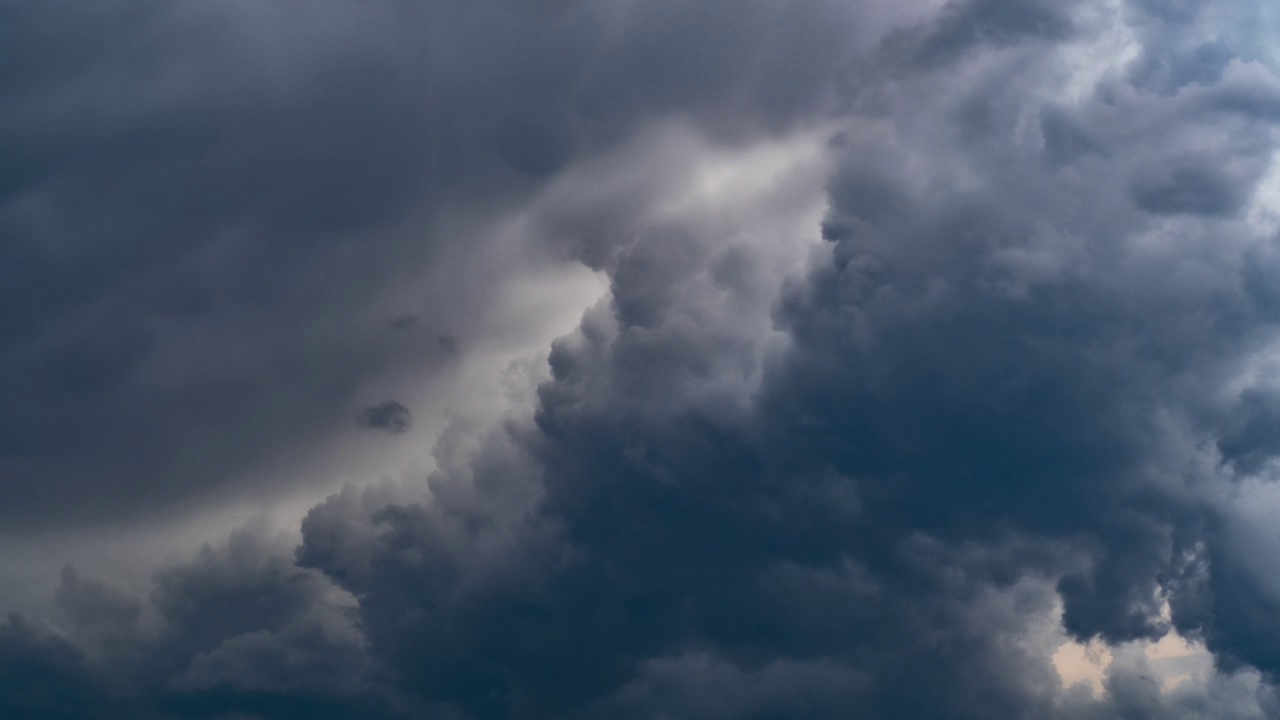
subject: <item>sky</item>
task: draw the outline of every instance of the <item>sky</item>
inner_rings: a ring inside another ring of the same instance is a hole
[[[9,720],[920,720],[1270,720],[1280,713],[1280,9],[1256,0],[0,0],[0,717]]]

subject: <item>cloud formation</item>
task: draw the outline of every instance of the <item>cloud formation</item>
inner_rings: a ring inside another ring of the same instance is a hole
[[[554,250],[495,242],[490,219],[506,217],[577,158],[603,152],[668,116],[686,116],[729,137],[782,129],[815,111],[835,69],[844,11],[837,3],[812,3],[785,13],[758,2],[734,10],[740,22],[724,25],[725,4],[543,3],[536,12],[508,3],[323,2],[302,8],[295,3],[165,3],[133,0],[88,12],[64,1],[5,9],[6,82],[0,119],[7,162],[0,181],[4,318],[0,319],[0,399],[8,409],[0,436],[0,468],[10,502],[3,503],[6,525],[30,524],[31,516],[75,522],[112,520],[245,489],[243,479],[253,464],[307,452],[358,411],[368,379],[394,372],[430,376],[483,327],[501,293],[485,290],[555,256]],[[385,319],[409,314],[451,339],[436,352],[422,355],[385,330]],[[766,26],[773,43],[756,42]]]
[[[327,3],[274,67],[287,79],[347,47],[401,72],[311,80],[338,112],[312,124],[307,92],[249,95],[230,82],[207,124],[170,118],[180,146],[194,126],[232,153],[204,157],[210,187],[147,201],[183,156],[143,148],[114,165],[101,137],[84,139],[106,167],[138,167],[138,185],[115,184],[125,203],[75,204],[94,224],[204,221],[188,250],[142,252],[157,270],[218,268],[217,280],[263,285],[194,323],[262,359],[294,358],[318,374],[273,396],[293,408],[270,427],[292,435],[308,409],[334,404],[332,375],[354,396],[380,365],[338,350],[372,313],[396,266],[446,267],[466,243],[434,229],[440,217],[511,213],[540,250],[588,266],[608,279],[608,293],[549,352],[532,403],[478,434],[463,426],[443,435],[426,479],[352,485],[313,507],[298,539],[254,524],[159,572],[146,598],[68,566],[55,596],[62,619],[0,624],[0,715],[21,718],[1235,718],[1257,720],[1280,712],[1280,589],[1268,511],[1275,509],[1276,173],[1272,169],[1280,66],[1263,34],[1275,19],[1263,4],[1082,0],[1075,2]],[[69,249],[69,266],[91,274],[76,293],[48,288],[46,319],[13,321],[24,348],[11,362],[35,362],[55,373],[46,384],[12,383],[42,409],[21,423],[11,457],[28,458],[13,488],[47,473],[36,446],[62,437],[68,399],[103,416],[138,407],[133,366],[151,357],[155,336],[135,346],[70,317],[138,317],[147,263],[116,255],[116,265],[93,262],[92,246]],[[105,186],[83,153],[38,157],[15,175],[11,217]],[[238,22],[212,44],[218,53],[270,26],[278,6],[217,5],[159,24],[158,54],[201,12]],[[1060,648],[1104,647],[1111,659],[1096,691],[1063,682]],[[50,20],[58,4],[14,14],[29,25],[96,36],[97,27],[127,21],[112,9],[90,29]],[[19,75],[16,118],[54,97],[48,77]],[[469,316],[381,313],[378,337]],[[368,428],[407,428],[409,410],[394,400],[364,410]],[[63,55],[39,72],[81,77],[115,66]],[[198,403],[177,417],[232,423],[248,412]],[[1202,650],[1183,667],[1152,649],[1181,637]],[[426,241],[392,225],[411,216],[433,228]],[[309,151],[343,141],[332,168]],[[376,267],[351,268],[357,248],[378,255]],[[337,99],[390,93],[370,109]],[[236,366],[238,352],[216,353],[210,369]],[[219,250],[222,233],[238,227],[240,242]],[[289,98],[290,112],[248,98]]]
[[[363,410],[358,417],[358,422],[362,427],[386,431],[395,434],[402,433],[412,425],[412,414],[405,406],[395,400],[390,400]]]

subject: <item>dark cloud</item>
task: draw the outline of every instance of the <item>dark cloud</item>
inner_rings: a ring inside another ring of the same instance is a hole
[[[361,427],[386,431],[395,434],[399,434],[410,428],[412,424],[412,415],[408,408],[396,401],[390,400],[368,408],[361,412],[357,420]]]
[[[1236,362],[1272,332],[1239,283],[1253,231],[1243,224],[1212,233],[1190,225],[1155,251],[1140,244],[1154,223],[1144,212],[1221,215],[1245,202],[1251,175],[1207,209],[1176,202],[1181,186],[1127,203],[1127,177],[1164,157],[1169,147],[1133,137],[1150,117],[1197,111],[1156,92],[1144,97],[1131,119],[1110,118],[1105,107],[1047,108],[1089,140],[1088,187],[1069,169],[1043,171],[1034,148],[1008,143],[1036,71],[995,68],[1003,87],[945,72],[898,88],[930,99],[931,119],[895,128],[859,128],[842,139],[847,155],[824,227],[833,255],[785,294],[775,317],[792,342],[744,413],[728,397],[700,391],[724,358],[751,351],[749,339],[682,329],[694,285],[716,283],[711,240],[662,229],[619,252],[610,266],[612,304],[591,312],[579,332],[550,355],[554,379],[541,389],[536,424],[513,435],[538,471],[541,500],[496,508],[522,473],[484,451],[466,481],[481,493],[424,507],[319,509],[307,520],[300,560],[333,576],[359,598],[373,648],[386,654],[426,702],[443,702],[474,717],[650,715],[961,717],[1192,713],[1221,701],[1203,697],[1170,699],[1118,664],[1105,701],[1072,705],[1047,658],[1015,641],[1061,600],[1067,633],[1116,645],[1169,632],[1161,611],[1181,558],[1217,514],[1203,493],[1223,479],[1200,449],[1213,440],[1219,414],[1239,411],[1218,394],[1240,369]],[[968,146],[949,145],[947,121],[965,114],[979,92],[989,120]],[[402,593],[428,587],[430,617]],[[1227,163],[1252,151],[1248,141],[1220,150]],[[400,561],[405,546],[430,554],[419,564]],[[364,514],[379,539],[348,528]],[[719,708],[702,699],[710,687],[724,688]],[[932,164],[911,166],[917,152]]]
[[[954,61],[966,50],[984,45],[1005,46],[1025,41],[1046,40],[1061,40],[1071,33],[1072,25],[1069,13],[1071,3],[1054,3],[1033,1],[1005,2],[998,0],[950,0],[942,9],[917,52],[918,61],[928,65],[938,65]]]
[[[1090,153],[1102,152],[1097,139],[1090,136],[1086,130],[1073,122],[1068,113],[1060,108],[1048,107],[1042,112],[1040,120],[1045,152],[1048,160],[1055,165],[1067,164]]]
[[[66,565],[63,570],[60,584],[55,594],[55,602],[69,621],[72,634],[78,644],[92,653],[105,654],[129,653],[135,650],[131,645],[137,636],[143,605],[142,601],[125,590],[100,579],[83,577],[72,565]]]
[[[458,171],[444,187],[415,174],[414,189],[484,205],[509,201],[674,114],[734,152],[807,123],[841,126],[824,151],[832,169],[815,246],[787,242],[779,216],[811,217],[780,172],[769,200],[742,211],[735,186],[688,210],[642,182],[589,187],[541,217],[553,245],[606,275],[610,293],[550,349],[532,413],[515,412],[469,445],[446,433],[426,482],[349,487],[309,511],[296,547],[252,526],[157,574],[146,599],[69,568],[57,593],[64,630],[13,617],[0,631],[1,700],[16,717],[81,717],[86,706],[106,717],[598,718],[1264,718],[1279,710],[1274,540],[1241,498],[1266,497],[1276,411],[1266,369],[1276,334],[1271,262],[1276,231],[1258,197],[1275,129],[1239,97],[1264,97],[1270,71],[1240,61],[1227,30],[1200,62],[1171,61],[1206,43],[1189,21],[1206,8],[1196,3],[1061,3],[948,3],[861,45],[838,42],[854,23],[834,4],[715,3],[478,5],[420,11],[458,36],[431,50],[431,77],[458,106],[424,105],[422,122],[463,149],[431,149],[427,168]],[[35,358],[80,397],[110,396],[160,338],[96,325]],[[298,206],[271,202],[247,223],[262,229],[335,228],[334,249],[389,208],[306,209],[333,200],[303,144],[285,165],[314,183]],[[1098,696],[1063,684],[1052,654],[1067,639],[1099,643],[1113,655]],[[1174,630],[1212,651],[1216,666],[1171,687],[1145,648]],[[300,291],[290,262],[308,242],[243,246],[270,273],[254,308]],[[1128,66],[1090,69],[1114,33],[1127,33],[1136,54]],[[418,333],[437,318],[377,313],[379,337]],[[393,400],[363,412],[360,424],[395,431],[409,410]],[[119,353],[91,363],[78,352],[90,341]],[[352,394],[366,365],[350,357]],[[588,181],[623,171],[605,162]],[[353,150],[341,178],[367,157]],[[199,316],[200,299],[173,303]]]
[[[0,423],[0,487],[7,526],[107,520],[219,495],[273,491],[268,482],[248,489],[243,478],[256,465],[304,455],[343,429],[363,386],[390,373],[429,375],[451,360],[501,294],[478,290],[503,281],[493,262],[464,260],[495,233],[482,225],[515,209],[575,161],[604,153],[669,117],[681,117],[734,138],[779,131],[813,119],[846,48],[839,39],[850,9],[820,0],[787,9],[720,3],[430,3],[326,1],[297,18],[289,4],[130,2],[86,12],[63,1],[3,9],[4,81],[0,86],[0,153],[11,160],[0,173],[0,401],[11,410]],[[377,329],[387,298],[408,284],[427,307],[393,307],[422,316],[424,325],[449,328],[437,354],[403,353]],[[538,249],[503,248],[536,262]]]
[[[1159,214],[1185,214],[1215,216],[1229,215],[1237,210],[1245,199],[1241,189],[1234,186],[1230,179],[1225,177],[1216,170],[1202,165],[1181,163],[1170,167],[1144,169],[1133,182],[1131,189],[1135,203],[1146,211]]]
[[[1272,333],[1242,286],[1240,269],[1254,239],[1244,223],[1213,231],[1190,224],[1155,250],[1141,244],[1156,222],[1125,193],[1129,174],[1169,152],[1161,143],[1130,141],[1150,116],[1199,112],[1156,92],[1144,97],[1136,118],[1111,118],[1104,107],[1046,108],[1106,151],[1044,167],[1035,140],[1009,144],[1036,70],[995,66],[1003,86],[942,71],[897,88],[929,99],[934,115],[916,124],[855,128],[841,138],[846,160],[833,182],[825,231],[831,255],[783,293],[773,320],[791,341],[743,406],[715,383],[725,362],[760,362],[758,338],[737,335],[702,292],[724,282],[715,239],[661,226],[618,249],[610,261],[611,303],[590,311],[578,333],[554,347],[534,424],[501,431],[470,467],[436,475],[432,505],[365,506],[343,499],[316,509],[305,523],[300,562],[325,572],[358,597],[370,642],[428,707],[447,706],[472,717],[566,716],[819,717],[1155,716],[1196,711],[1223,701],[1195,695],[1172,698],[1117,663],[1104,701],[1076,701],[1063,692],[1047,654],[1019,642],[1061,602],[1066,633],[1114,645],[1160,638],[1171,629],[1161,604],[1179,593],[1176,569],[1218,513],[1205,494],[1225,479],[1204,449],[1239,406],[1219,395],[1251,348]],[[991,120],[967,145],[951,145],[948,124],[974,102],[979,93]],[[1221,150],[1227,162],[1251,149],[1245,142]],[[1083,185],[1070,163],[1092,163]],[[1275,705],[1265,694],[1243,717]],[[1197,636],[1179,609],[1172,623]]]
[[[245,528],[217,547],[207,547],[192,561],[159,572],[146,602],[68,567],[57,593],[57,601],[70,624],[69,637],[13,615],[0,628],[0,681],[5,682],[4,716],[22,719],[73,717],[116,719],[248,717],[289,718],[393,717],[395,691],[382,689],[364,651],[364,641],[341,594],[319,575],[297,568],[275,541],[258,529]]]
[[[64,2],[4,11],[19,16],[13,67],[28,67],[39,79],[4,87],[4,141],[32,171],[7,166],[0,212],[4,274],[3,373],[0,395],[14,412],[3,458],[6,505],[15,522],[38,507],[43,518],[125,512],[145,499],[158,504],[227,478],[286,433],[314,431],[298,413],[310,402],[317,418],[338,410],[360,374],[379,364],[376,357],[346,350],[335,337],[306,340],[286,327],[303,317],[325,318],[357,333],[360,320],[324,297],[324,286],[339,278],[355,296],[367,296],[363,279],[396,252],[392,239],[350,263],[353,232],[368,235],[404,216],[421,192],[427,156],[418,128],[429,121],[425,94],[414,78],[393,71],[396,61],[354,36],[345,48],[313,44],[341,4],[317,10],[319,21],[297,25],[293,41],[275,44],[276,61],[253,57],[268,48],[245,33],[256,23],[269,35],[279,19],[226,3],[206,10],[134,1],[87,16]],[[223,433],[232,452],[193,448],[193,437]],[[334,272],[324,284],[307,277]],[[152,492],[119,492],[136,484]],[[133,498],[128,505],[111,500],[122,494]],[[201,453],[200,464],[181,460]]]
[[[0,626],[0,709],[6,717],[22,720],[118,717],[111,701],[102,690],[97,679],[85,664],[81,651],[70,643],[18,617],[10,616],[7,622]]]

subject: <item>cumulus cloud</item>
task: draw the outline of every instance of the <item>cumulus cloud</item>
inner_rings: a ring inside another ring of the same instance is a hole
[[[426,478],[350,486],[309,510],[297,539],[254,524],[157,573],[146,598],[71,567],[56,594],[62,617],[46,623],[12,616],[0,633],[0,706],[10,717],[513,718],[1267,718],[1280,710],[1280,594],[1267,511],[1280,506],[1274,487],[1275,226],[1267,224],[1278,67],[1255,37],[1262,8],[1194,2],[920,2],[898,15],[874,3],[599,3],[326,5],[278,67],[308,78],[336,46],[408,73],[391,82],[392,118],[325,96],[344,111],[317,124],[301,123],[308,93],[252,95],[302,104],[210,122],[228,155],[202,155],[214,193],[134,216],[135,223],[203,219],[205,234],[160,264],[262,285],[232,316],[209,311],[198,324],[250,342],[237,323],[253,321],[280,352],[319,374],[274,396],[306,408],[331,369],[353,396],[382,363],[327,351],[378,310],[377,337],[449,337],[470,310],[388,312],[370,297],[406,262],[449,269],[466,243],[443,232],[416,239],[390,220],[508,212],[530,246],[588,266],[608,280],[608,293],[545,353],[548,377],[489,430],[445,433]],[[157,341],[59,320],[142,307],[139,261],[104,267],[77,245],[67,262],[103,276],[82,294],[50,291],[49,321],[30,322],[28,354],[57,377],[22,393],[71,392],[104,420],[141,398],[121,385]],[[57,204],[102,181],[57,168],[56,158],[29,166],[68,183],[14,195]],[[1062,648],[1105,649],[1096,687],[1067,683]],[[359,424],[394,432],[409,428],[408,408],[391,400],[360,412]],[[188,13],[270,25],[279,9],[227,4]],[[93,362],[40,355],[47,340],[101,347]],[[306,150],[326,145],[329,121],[346,144],[330,166]],[[48,103],[53,81],[32,76],[14,86]],[[191,18],[171,10],[157,37],[170,42]],[[385,151],[393,188],[365,185]],[[240,177],[309,187],[266,195]],[[374,251],[386,267],[349,267],[356,248]],[[247,151],[284,144],[269,170]],[[29,418],[30,442],[53,442],[46,427]],[[73,57],[43,72],[81,76]],[[1193,650],[1171,658],[1160,643],[1177,640]],[[385,87],[353,79],[350,98]],[[255,40],[248,25],[233,25],[235,43]],[[224,97],[245,102],[245,87],[232,82]],[[28,461],[26,483],[48,469]],[[126,181],[122,198],[145,197]]]

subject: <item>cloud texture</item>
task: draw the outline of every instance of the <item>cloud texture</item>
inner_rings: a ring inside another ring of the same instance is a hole
[[[9,398],[0,454],[5,512],[54,529],[94,511],[123,518],[238,488],[237,467],[290,447],[308,449],[351,421],[396,435],[411,425],[406,405],[360,394],[388,372],[431,374],[466,357],[468,339],[498,301],[472,288],[517,283],[525,263],[581,263],[608,280],[608,293],[545,353],[546,377],[491,428],[445,432],[427,477],[354,484],[309,510],[297,537],[257,523],[157,573],[146,596],[69,565],[55,594],[59,615],[46,622],[15,615],[0,627],[0,716],[18,718],[512,718],[1043,718],[1047,720],[1264,718],[1280,712],[1280,548],[1274,480],[1280,207],[1273,153],[1280,102],[1275,13],[1262,3],[1143,0],[884,2],[504,2],[132,3],[88,11],[69,3],[9,4],[0,123],[18,161],[0,175],[1,286],[18,312],[1,316],[0,395]],[[1098,689],[1068,684],[1055,652],[1076,643],[1106,649],[1111,659]],[[1169,662],[1151,650],[1160,639],[1184,638],[1213,660]],[[430,307],[400,308],[386,298],[423,276]],[[394,348],[406,331],[421,341],[410,364]],[[497,216],[520,232],[485,232]]]

